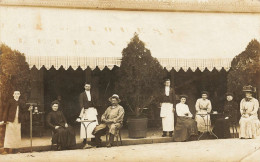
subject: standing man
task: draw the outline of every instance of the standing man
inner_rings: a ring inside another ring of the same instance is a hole
[[[20,147],[21,139],[21,117],[23,113],[27,112],[28,108],[27,110],[26,105],[24,101],[20,100],[20,91],[14,91],[13,96],[14,98],[8,101],[8,103],[3,116],[4,121],[0,122],[1,124],[6,123],[6,129],[4,143],[4,150],[3,154],[12,153],[14,152],[14,149],[18,149]],[[29,112],[32,108],[32,107],[31,105],[29,108]]]
[[[164,137],[168,134],[166,133],[169,132],[169,136],[172,137],[173,135],[172,136],[174,129],[174,108],[173,108],[175,101],[175,93],[174,89],[170,87],[171,83],[170,79],[166,79],[164,83],[165,85],[165,86],[160,97],[160,108],[161,106],[160,116],[162,119],[163,134],[162,137]]]
[[[95,139],[97,147],[100,147],[101,145],[101,141],[100,137],[103,135],[105,135],[108,130],[109,132],[109,142],[107,145],[107,147],[111,147],[114,140],[114,135],[119,132],[117,132],[122,126],[123,125],[124,111],[123,107],[118,103],[122,100],[120,100],[118,95],[116,94],[113,95],[113,96],[109,98],[110,103],[111,101],[111,106],[108,107],[103,115],[102,114],[101,121],[102,123],[95,128],[93,132],[93,135],[95,135]]]
[[[81,112],[88,109],[88,108],[92,107],[94,108],[96,104],[96,99],[94,95],[91,90],[91,84],[88,82],[87,81],[84,85],[84,87],[85,91],[80,94],[79,99],[79,103],[81,111]],[[83,144],[86,145],[86,138],[83,139]],[[94,138],[91,138],[91,141],[94,141]]]

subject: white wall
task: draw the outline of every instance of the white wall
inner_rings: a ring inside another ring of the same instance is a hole
[[[27,55],[36,55],[59,56],[65,55],[70,56],[89,56],[100,57],[104,56],[109,57],[120,57],[122,49],[127,46],[127,44],[135,32],[140,33],[140,38],[145,41],[153,56],[158,57],[183,58],[231,58],[243,51],[251,39],[256,38],[260,41],[260,14],[203,13],[165,12],[117,11],[74,9],[50,8],[28,7],[8,7],[0,6],[0,41],[6,44],[12,48],[23,52]]]

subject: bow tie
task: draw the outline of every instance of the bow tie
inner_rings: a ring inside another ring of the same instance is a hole
[[[253,98],[245,98],[246,102],[248,102]]]

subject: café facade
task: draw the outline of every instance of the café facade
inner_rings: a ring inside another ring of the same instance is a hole
[[[92,82],[92,87],[97,90],[100,100],[100,105],[104,105],[105,101],[113,92],[113,78],[120,67],[121,53],[136,32],[151,52],[152,56],[157,58],[165,70],[166,75],[171,77],[177,93],[187,93],[190,97],[191,105],[194,105],[196,99],[203,88],[210,91],[213,102],[217,103],[222,100],[220,96],[224,94],[227,80],[227,74],[231,66],[231,62],[234,57],[243,51],[251,40],[260,38],[260,1],[243,1],[233,0],[228,2],[211,0],[187,0],[183,1],[177,0],[89,0],[81,0],[74,1],[68,0],[1,0],[0,5],[0,42],[5,44],[14,49],[24,53],[31,70],[32,88],[30,100],[39,103],[41,112],[48,112],[50,108],[50,103],[60,95],[64,100],[68,114],[73,114],[77,108],[78,95],[83,89],[83,84],[87,80]]]

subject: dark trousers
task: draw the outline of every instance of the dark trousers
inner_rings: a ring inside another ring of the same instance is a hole
[[[106,134],[109,128],[108,127],[104,127],[106,128],[101,129],[96,132],[95,132],[94,136],[95,134],[95,142],[97,146],[100,146],[101,144],[101,136],[107,135]]]

